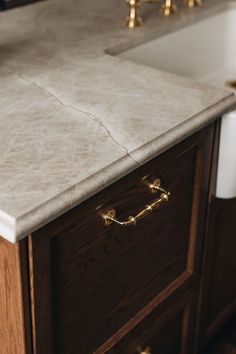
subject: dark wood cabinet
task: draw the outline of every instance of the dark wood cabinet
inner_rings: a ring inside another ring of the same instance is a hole
[[[146,316],[146,309],[153,300],[157,307],[164,305],[169,298],[177,293],[182,294],[197,283],[199,278],[209,182],[213,128],[200,132],[145,165],[65,215],[30,236],[30,272],[33,276],[31,286],[34,292],[33,314],[35,329],[35,349],[37,353],[76,354],[102,353],[108,351],[117,336],[125,336],[132,321],[132,326],[137,326]],[[157,197],[151,193],[146,181],[152,182],[157,178],[161,179],[163,187],[169,190],[171,194],[169,202],[162,205],[150,215],[138,221],[136,225],[126,227],[115,224],[106,226],[102,215],[110,208],[116,208],[118,217],[122,219],[136,214]],[[176,323],[183,322],[177,314]]]
[[[1,318],[7,318],[7,309],[13,307],[21,316],[15,324],[9,316],[7,329],[0,323],[0,350],[5,354],[120,354],[194,354],[206,337],[206,323],[210,324],[228,303],[234,304],[235,292],[233,277],[225,279],[224,272],[231,273],[230,268],[235,266],[232,249],[228,246],[229,258],[225,259],[225,254],[221,252],[224,241],[219,226],[217,230],[219,236],[215,242],[208,262],[207,258],[216,232],[206,232],[207,217],[211,192],[215,157],[213,142],[218,140],[214,124],[195,134],[167,151],[59,218],[39,230],[17,245],[10,245],[2,239],[0,246],[0,253],[6,248],[15,258],[14,264],[7,265],[6,255],[0,258],[0,284],[4,291],[0,290],[1,297],[0,310]],[[115,208],[117,218],[122,221],[136,215],[163,196],[163,190],[154,191],[149,187],[158,177],[161,181],[161,186],[170,192],[169,200],[150,212],[145,212],[135,225],[120,225],[114,222],[107,225],[104,218],[108,211]],[[207,301],[219,287],[216,276],[210,276],[215,270],[222,279],[222,286],[233,285],[223,297],[219,291],[214,300],[207,305]],[[21,340],[14,345],[14,352],[10,348],[12,333]],[[8,296],[7,286],[14,287],[17,300]],[[10,265],[18,271],[9,283],[6,273],[11,277]],[[233,233],[228,231],[228,243],[233,242]],[[206,284],[209,276],[210,289]],[[224,268],[219,266],[224,261]]]
[[[210,212],[208,233],[207,242],[205,250],[205,258],[203,279],[202,288],[201,319],[201,346],[203,347],[222,327],[232,316],[236,314],[236,199],[225,200],[221,199],[213,198],[210,208]]]
[[[135,327],[113,347],[107,352],[110,354],[137,354],[141,353],[146,354],[150,353],[173,354],[186,354],[193,353],[194,333],[197,299],[195,288],[194,290],[188,291],[182,296],[171,301],[171,305],[167,304],[163,312],[158,306],[154,311],[150,306],[150,312],[143,321]]]

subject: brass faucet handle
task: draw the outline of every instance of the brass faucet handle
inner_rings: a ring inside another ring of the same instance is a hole
[[[161,8],[161,12],[166,16],[169,16],[177,13],[178,11],[177,5],[175,4],[174,0],[165,0]]]
[[[202,0],[185,0],[186,5],[190,8],[196,7],[197,6],[201,6],[202,4]]]
[[[133,28],[138,27],[142,25],[142,20],[140,16],[139,17],[138,9],[141,4],[150,3],[156,3],[160,1],[161,0],[126,0],[129,6],[130,10],[129,16],[127,17],[126,22],[126,26],[129,28]]]
[[[142,22],[142,20],[140,16],[139,17],[138,8],[140,6],[141,2],[141,0],[126,0],[129,6],[130,10],[129,16],[127,17],[126,22],[126,26],[129,28],[133,28],[141,26]]]

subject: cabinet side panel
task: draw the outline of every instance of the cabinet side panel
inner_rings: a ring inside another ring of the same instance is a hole
[[[27,271],[26,250],[26,242],[24,241],[16,244],[12,244],[0,237],[0,354],[31,354],[31,343],[30,322],[28,296]]]
[[[236,206],[236,198],[230,200],[218,199],[216,198],[213,203],[211,220],[212,222],[211,229],[213,242],[212,249],[211,265],[209,273],[208,289],[207,333],[210,338],[219,329],[223,326],[226,321],[236,313],[236,282],[235,278],[236,270],[235,254],[236,244],[235,234],[236,224],[235,214]]]
[[[32,236],[30,236],[28,240],[29,250],[30,283],[31,306],[32,318],[32,340],[33,342],[34,354],[54,354],[52,342],[53,341],[52,334],[52,327],[51,320],[52,316],[51,311],[51,272],[50,265],[51,261],[50,246],[50,238],[38,237],[34,243],[32,241]]]

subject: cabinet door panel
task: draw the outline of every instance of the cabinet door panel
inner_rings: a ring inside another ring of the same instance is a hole
[[[80,217],[73,230],[65,230],[52,240],[53,275],[52,282],[56,331],[59,335],[57,343],[58,347],[57,352],[68,353],[68,342],[74,342],[84,353],[93,351],[106,340],[157,295],[163,291],[175,281],[179,280],[180,284],[187,271],[190,239],[190,229],[196,154],[196,149],[192,149],[178,158],[170,162],[167,167],[162,168],[157,172],[172,190],[172,196],[170,202],[162,206],[149,217],[142,220],[135,226],[126,228],[116,224],[105,226],[101,216],[96,214],[92,208],[91,214]],[[122,211],[127,209],[132,214],[145,206],[145,195],[138,199],[135,186],[131,186],[132,192],[128,190],[120,191],[119,200],[115,197],[113,202],[122,216]],[[79,318],[83,325],[78,331],[75,326]],[[130,201],[126,199],[129,192],[131,196]],[[147,198],[154,198],[148,192]],[[135,199],[135,206],[131,205]]]

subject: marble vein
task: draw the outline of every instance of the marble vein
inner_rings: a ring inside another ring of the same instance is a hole
[[[63,106],[74,110],[80,113],[87,115],[87,117],[95,122],[101,126],[108,134],[116,144],[123,148],[126,153],[137,165],[137,166],[141,166],[140,165],[129,153],[128,149],[123,145],[113,136],[111,132],[103,123],[99,118],[90,113],[86,112],[71,105],[65,103],[59,98],[54,95],[56,94],[54,94],[47,89],[42,86],[41,86],[35,81],[33,81],[16,72],[13,72],[20,78],[34,85],[38,88],[42,90],[54,98]]]

